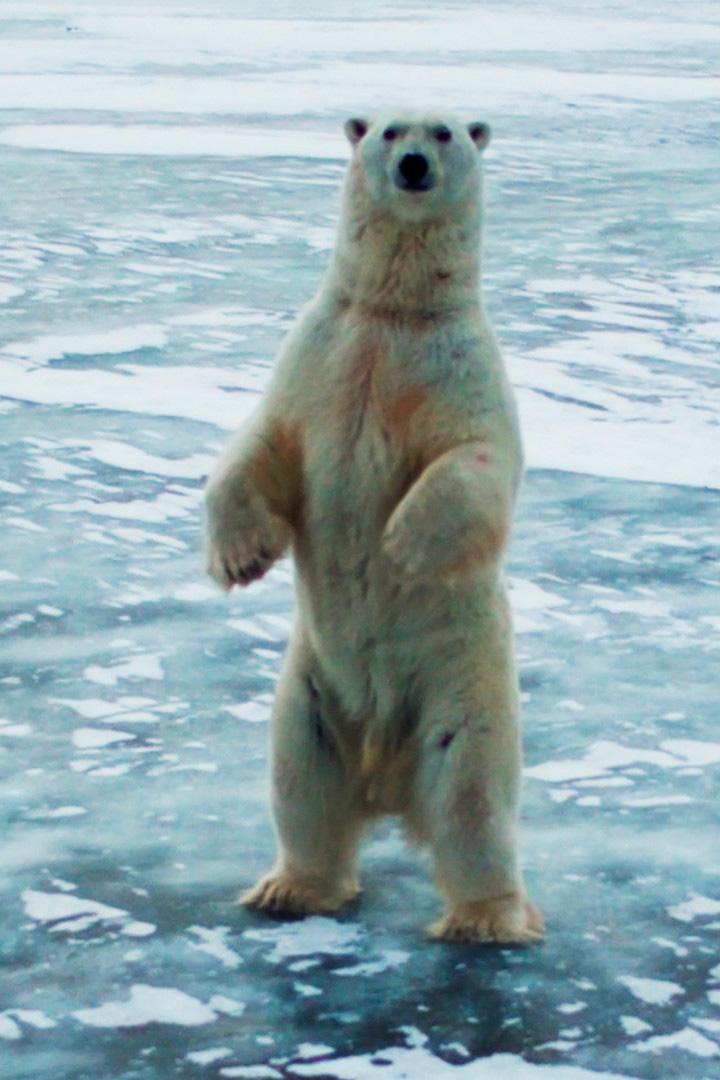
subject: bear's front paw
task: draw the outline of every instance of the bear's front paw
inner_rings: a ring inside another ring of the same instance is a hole
[[[219,506],[208,501],[206,551],[206,568],[209,575],[225,590],[229,590],[235,585],[245,586],[261,578],[286,549],[290,538],[290,532],[288,524],[264,507],[259,499],[255,502],[231,502]]]
[[[530,900],[518,894],[510,894],[494,899],[459,904],[427,929],[432,939],[450,942],[490,944],[512,946],[527,946],[539,943],[544,937],[544,921],[540,912]]]

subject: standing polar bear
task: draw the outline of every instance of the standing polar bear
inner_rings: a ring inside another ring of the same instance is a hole
[[[480,297],[481,153],[490,128],[444,115],[405,113],[345,124],[352,148],[337,246],[329,273],[282,346],[269,389],[252,421],[237,436],[213,472],[207,488],[207,570],[226,589],[258,580],[291,546],[297,571],[298,614],[274,706],[272,749],[273,805],[280,850],[275,868],[242,897],[247,906],[288,915],[335,911],[358,894],[357,848],[366,825],[378,815],[400,815],[412,838],[429,847],[448,910],[429,930],[436,939],[527,944],[542,938],[543,919],[524,891],[516,845],[521,752],[512,630],[501,566],[523,464],[513,396]]]

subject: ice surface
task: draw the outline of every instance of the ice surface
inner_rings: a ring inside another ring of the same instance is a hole
[[[670,0],[552,2],[365,3],[361,11],[319,0],[302,6],[124,0],[0,0],[0,306],[0,496],[3,506],[0,594],[1,1080],[165,1080],[169,1077],[466,1077],[470,1080],[714,1078],[720,1046],[720,862],[717,843],[720,475],[719,325],[718,6],[702,0],[680,14]],[[548,943],[531,954],[438,947],[422,937],[439,904],[427,864],[389,823],[365,845],[362,900],[342,917],[274,924],[234,906],[235,896],[272,862],[266,762],[267,722],[292,615],[292,569],[286,561],[251,591],[221,597],[201,574],[201,483],[227,436],[256,405],[280,340],[323,272],[333,240],[346,150],[341,121],[376,104],[420,98],[490,121],[495,132],[487,157],[486,297],[517,389],[529,463],[509,565],[525,714],[524,853],[530,887],[549,917]]]

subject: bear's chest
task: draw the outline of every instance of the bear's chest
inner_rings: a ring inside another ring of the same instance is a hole
[[[351,335],[337,343],[329,360],[323,385],[318,388],[319,398],[314,422],[308,426],[306,436],[308,471],[311,482],[310,496],[322,502],[325,513],[353,517],[390,506],[421,470],[431,417],[436,409],[434,388],[423,372],[421,346],[410,339],[371,328]]]

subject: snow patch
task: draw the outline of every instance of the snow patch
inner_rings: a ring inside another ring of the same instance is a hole
[[[195,935],[200,941],[189,943],[192,949],[203,952],[219,960],[225,967],[233,969],[238,967],[242,962],[241,957],[228,946],[226,942],[227,936],[230,932],[230,928],[226,927],[207,928],[199,926],[192,926],[188,928],[188,932]]]
[[[7,1040],[16,1040],[22,1038],[22,1032],[20,1026],[12,1018],[8,1011],[0,1014],[0,1038]]]
[[[345,968],[334,969],[333,974],[340,976],[373,976],[401,966],[407,962],[410,957],[410,953],[400,950],[385,950],[379,960],[359,963]]]
[[[83,928],[97,922],[118,922],[126,919],[128,912],[99,902],[64,893],[50,893],[27,889],[22,894],[26,915],[35,921],[51,925],[52,930],[75,930],[79,921]]]
[[[215,1047],[204,1050],[191,1052],[186,1055],[187,1060],[195,1064],[203,1065],[208,1065],[227,1057],[232,1054],[231,1048],[225,1047]]]
[[[671,917],[682,922],[688,923],[699,917],[720,915],[720,901],[694,893],[689,899],[667,909]]]
[[[96,124],[58,124],[48,125],[37,124],[6,127],[0,134],[0,144],[29,149],[40,149],[85,154],[178,157],[198,157],[203,156],[241,158],[269,157],[336,160],[343,161],[346,156],[346,142],[342,136],[334,132],[313,132],[312,137],[299,130],[240,127],[233,129],[218,127],[123,124],[119,126]]]
[[[80,806],[69,805],[60,807],[54,809],[40,810],[35,811],[28,815],[29,819],[34,820],[46,820],[69,818],[85,815],[88,809]]]
[[[131,741],[136,738],[135,734],[111,729],[81,728],[75,730],[72,735],[73,744],[80,749],[94,749],[121,742]]]
[[[0,349],[1,354],[38,364],[43,364],[71,355],[95,356],[118,355],[146,348],[161,348],[167,343],[167,329],[159,325],[136,325],[86,334],[60,335],[47,335],[24,341],[9,342]]]
[[[532,1080],[629,1080],[628,1076],[615,1073],[595,1072],[576,1066],[539,1065],[527,1062],[513,1054],[496,1054],[461,1065],[450,1065],[434,1055],[426,1046],[427,1038],[415,1028],[406,1027],[401,1029],[406,1035],[409,1046],[384,1048],[369,1054],[354,1055],[310,1064],[293,1064],[293,1070],[300,1076],[332,1076],[340,1080],[405,1080],[409,1078],[430,1077],[435,1080]],[[376,1062],[372,1059],[382,1059],[382,1063]]]
[[[265,958],[272,963],[280,963],[290,957],[303,956],[319,953],[330,955],[341,955],[353,952],[356,948],[363,933],[362,928],[355,924],[338,922],[333,919],[321,916],[313,916],[297,923],[275,928],[246,930],[243,937],[274,946],[273,951]]]
[[[675,997],[685,993],[682,987],[675,982],[632,976],[621,976],[617,979],[638,999],[647,1004],[664,1005],[668,1003]]]
[[[145,984],[136,984],[131,987],[129,1000],[125,1001],[109,1002],[94,1008],[78,1010],[71,1014],[83,1024],[100,1028],[131,1028],[153,1023],[187,1026],[198,1026],[210,1023],[217,1019],[217,1012],[196,998],[182,991],[172,988],[157,987]]]
[[[663,750],[626,747],[616,742],[608,740],[601,740],[592,744],[583,759],[559,759],[525,769],[525,775],[535,779],[553,783],[604,776],[611,770],[645,764],[663,768],[672,768],[687,764],[688,759],[682,760],[677,756],[669,752],[670,746],[679,750],[678,740],[671,740],[662,744]]]
[[[33,729],[30,724],[22,723],[24,724],[3,724],[0,728],[0,736],[14,738],[23,738],[28,736],[32,733]]]
[[[689,1027],[686,1027],[671,1034],[654,1036],[642,1042],[632,1044],[630,1048],[640,1053],[659,1053],[668,1049],[682,1050],[702,1058],[720,1057],[720,1049],[717,1043]]]

